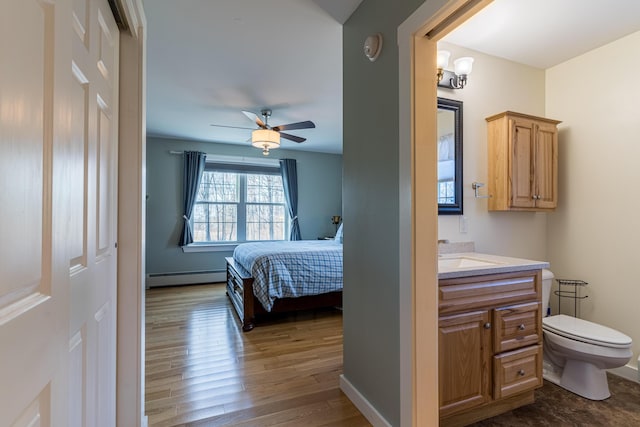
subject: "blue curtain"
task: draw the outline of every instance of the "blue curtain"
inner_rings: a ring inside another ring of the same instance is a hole
[[[193,242],[193,233],[190,221],[196,200],[197,194],[201,179],[205,166],[206,154],[202,152],[192,151],[184,151],[183,188],[183,218],[184,222],[179,245],[184,246]]]
[[[280,166],[283,182],[284,192],[291,220],[290,241],[301,240],[301,236],[300,231],[297,213],[298,190],[297,177],[297,168],[295,159],[280,159]]]

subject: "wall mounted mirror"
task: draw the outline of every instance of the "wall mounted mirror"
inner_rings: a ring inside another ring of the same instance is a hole
[[[438,97],[437,138],[438,162],[437,166],[438,176],[437,190],[438,200],[438,214],[463,215],[462,170],[463,159],[462,150],[463,135],[462,131],[463,115],[463,103],[459,101]]]

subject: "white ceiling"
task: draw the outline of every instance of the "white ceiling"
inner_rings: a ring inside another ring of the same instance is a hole
[[[307,120],[315,121],[316,128],[289,132],[308,139],[300,145],[283,139],[282,148],[338,153],[342,151],[342,24],[363,0],[145,0],[144,4],[148,25],[147,74],[147,134],[153,136],[243,144],[250,138],[250,129],[237,129],[209,126],[213,124],[252,128],[252,124],[241,111],[248,110],[259,114],[262,108],[270,108],[274,111],[269,123],[275,125]],[[640,0],[495,0],[490,5],[444,39],[448,42],[543,69],[562,62],[640,29]]]
[[[244,0],[146,0],[144,5],[148,23],[147,90],[147,135],[232,143],[245,144],[251,133],[250,129],[237,129],[211,126],[211,124],[257,128],[241,111],[248,110],[260,115],[260,110],[267,107],[273,110],[269,124],[276,125],[312,120],[317,128],[286,132],[308,139],[301,144],[282,139],[282,148],[342,153],[342,26],[338,19],[346,19],[361,0],[338,1],[332,0],[272,0],[266,1]]]
[[[445,37],[443,41],[541,69],[546,69],[632,33],[640,30],[640,0],[495,0],[463,25]]]

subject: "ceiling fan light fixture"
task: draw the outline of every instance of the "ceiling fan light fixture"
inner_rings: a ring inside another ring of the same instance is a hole
[[[252,135],[251,142],[254,147],[263,149],[263,154],[268,155],[270,149],[280,148],[280,134],[277,132],[270,129],[258,129],[253,131],[252,130]]]

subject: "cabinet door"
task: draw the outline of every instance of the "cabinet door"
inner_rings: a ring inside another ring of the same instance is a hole
[[[511,207],[524,208],[528,208],[535,207],[535,201],[533,197],[534,191],[534,182],[533,178],[534,170],[534,157],[535,131],[534,126],[532,121],[518,118],[509,119],[510,181],[509,183],[511,199]]]
[[[551,124],[541,122],[535,125],[536,133],[534,175],[535,200],[537,208],[555,208],[557,204],[557,130],[556,126]]]
[[[440,417],[445,417],[464,410],[481,405],[489,401],[491,397],[490,381],[491,371],[490,365],[491,361],[490,343],[491,333],[488,311],[478,311],[462,314],[439,317],[439,395]]]

